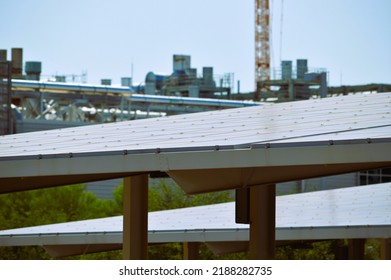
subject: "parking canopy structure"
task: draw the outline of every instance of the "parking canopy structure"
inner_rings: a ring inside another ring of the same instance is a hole
[[[276,196],[276,242],[290,244],[294,242],[313,241],[335,239],[362,240],[369,238],[378,238],[384,240],[391,240],[391,183],[363,186],[280,196]],[[148,244],[155,244],[172,242],[191,243],[205,242],[215,253],[223,253],[247,250],[249,237],[249,225],[235,223],[235,207],[234,202],[153,212],[149,213],[148,222]],[[54,257],[61,257],[122,248],[122,234],[123,216],[112,217],[15,229],[0,231],[0,246],[42,246]],[[383,253],[387,251],[384,241]],[[353,258],[359,256],[349,255]],[[383,258],[388,257],[384,253]]]
[[[175,180],[187,193],[198,193],[232,189],[248,189],[249,197],[237,213],[247,213],[250,226],[250,253],[253,258],[273,258],[275,234],[275,183],[338,174],[391,166],[391,93],[372,94],[359,94],[347,96],[268,105],[133,121],[97,125],[4,136],[0,137],[0,193],[13,192],[30,189],[124,177],[124,257],[137,259],[146,258],[148,227],[147,204],[148,174],[165,173]]]

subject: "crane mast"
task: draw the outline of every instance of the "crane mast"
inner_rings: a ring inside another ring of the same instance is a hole
[[[270,56],[269,33],[269,19],[270,13],[269,4],[269,0],[255,0],[255,88],[257,91],[257,83],[261,81],[270,80]]]

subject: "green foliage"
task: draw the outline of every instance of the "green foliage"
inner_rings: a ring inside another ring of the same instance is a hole
[[[285,260],[323,260],[344,259],[348,258],[348,240],[330,240],[328,241],[311,242],[301,243],[297,243],[293,245],[287,245],[276,248],[276,259]],[[380,259],[380,244],[379,240],[373,239],[368,239],[365,243],[365,248],[364,259],[373,260]]]
[[[322,241],[324,242],[305,243],[301,243],[293,245],[287,245],[276,248],[276,259],[283,260],[329,260],[335,258],[334,253],[334,247],[332,241]]]
[[[111,251],[95,253],[86,254],[78,256],[70,257],[65,257],[62,259],[65,259],[70,260],[68,259],[77,260],[121,260],[123,259],[122,254],[122,250],[114,250],[116,251]]]
[[[179,260],[183,259],[182,243],[168,243],[166,244],[160,244],[152,245],[148,246],[148,258],[152,260]]]
[[[379,240],[375,239],[368,239],[367,241],[366,239],[365,254],[365,259],[370,260],[379,260],[381,256],[380,255],[381,247],[381,243]]]
[[[234,200],[233,199],[232,193],[228,191],[220,192],[207,193],[203,194],[189,195],[185,194],[183,190],[176,184],[171,180],[168,179],[164,180],[158,180],[152,181],[150,186],[149,193],[149,211],[158,211],[162,210],[173,209],[196,206],[212,204],[226,202]]]
[[[183,248],[182,243],[171,243],[167,244],[150,245],[148,248],[148,258],[152,260],[179,260],[183,259]],[[208,248],[206,244],[201,243],[199,249],[199,259],[206,260],[233,260],[231,259],[239,260],[243,260],[247,259],[247,252],[232,253],[228,254],[220,255],[216,255]]]
[[[93,193],[85,191],[83,185],[68,186],[29,191],[0,195],[0,218],[2,222],[0,226],[2,230],[10,228],[24,227],[72,221],[83,219],[98,218],[116,214],[113,208],[113,202],[108,200],[103,200],[97,199]]]
[[[37,246],[27,246],[25,247],[0,247],[0,259],[3,260],[43,260],[52,259],[45,251],[43,247]]]
[[[187,195],[179,186],[169,179],[161,179],[157,180],[150,180],[148,199],[148,212],[189,207],[202,205],[206,205],[231,201],[233,200],[232,192],[227,191],[193,195]],[[121,184],[114,192],[114,199],[116,206],[116,211],[120,211],[122,214],[122,207],[123,187]]]
[[[205,243],[201,243],[200,246],[199,255],[200,253],[200,259],[205,260],[244,260],[248,259],[248,252],[228,253],[229,254],[216,255],[207,247]]]

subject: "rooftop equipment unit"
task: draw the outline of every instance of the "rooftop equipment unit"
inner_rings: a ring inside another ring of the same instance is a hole
[[[292,61],[281,61],[282,74],[281,79],[284,80],[290,80],[292,77]]]
[[[122,77],[121,80],[121,86],[126,87],[132,87],[132,78],[130,77]]]
[[[27,80],[35,80],[39,82],[42,69],[42,63],[37,61],[30,61],[25,63],[25,71],[27,76],[26,77]]]
[[[7,60],[7,50],[2,50],[4,49],[0,50],[0,62],[8,61]]]
[[[12,74],[15,75],[22,75],[23,67],[23,49],[21,48],[13,48],[11,49],[12,53]]]
[[[304,80],[304,76],[308,71],[307,60],[305,59],[297,59],[296,63],[297,69],[297,79]]]
[[[101,79],[101,85],[106,85],[107,86],[111,85],[111,79]]]
[[[187,70],[191,68],[191,57],[188,55],[174,55],[173,58],[173,71],[183,71]]]
[[[57,75],[56,77],[55,75],[55,80],[56,82],[60,82],[65,83],[66,81],[66,76],[61,76]]]
[[[203,77],[204,85],[215,86],[214,80],[213,77],[213,67],[203,67]]]

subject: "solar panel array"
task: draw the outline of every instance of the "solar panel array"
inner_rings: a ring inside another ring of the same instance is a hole
[[[132,121],[87,126],[4,136],[0,136],[0,158],[32,156],[41,155],[89,153],[100,153],[123,150],[134,151],[141,151],[153,149],[193,149],[202,147],[250,145],[254,143],[277,143],[339,140],[363,138],[391,138],[391,93],[377,93],[320,99],[225,110]]]

